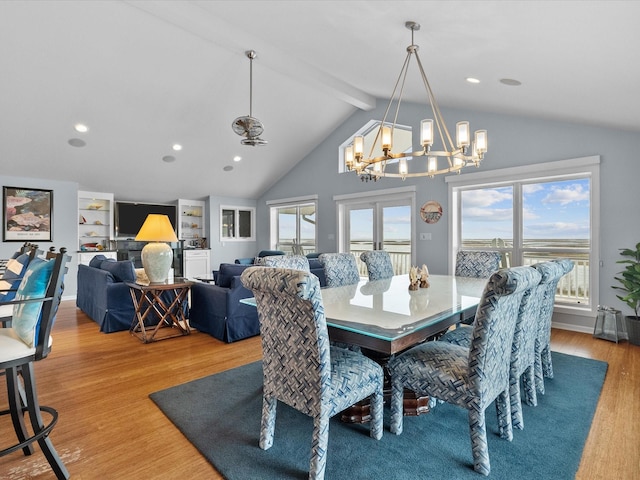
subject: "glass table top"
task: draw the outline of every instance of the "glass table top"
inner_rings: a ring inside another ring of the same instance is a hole
[[[363,279],[357,284],[340,287],[322,289],[322,297],[328,326],[384,340],[392,341],[470,309],[476,309],[487,279],[436,275],[429,276],[430,287],[409,291],[409,275],[399,275],[389,279],[372,281]]]

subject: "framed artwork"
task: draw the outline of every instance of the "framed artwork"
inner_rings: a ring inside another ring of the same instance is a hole
[[[443,212],[442,206],[436,201],[429,201],[422,205],[420,211],[420,215],[423,221],[429,224],[433,224],[438,222],[442,216]]]
[[[52,241],[53,190],[48,190],[3,186],[3,208],[4,212],[3,231],[3,241],[16,241],[20,242],[31,241]]]

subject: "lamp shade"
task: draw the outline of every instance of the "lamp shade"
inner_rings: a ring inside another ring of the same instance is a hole
[[[149,214],[135,238],[136,241],[176,242],[178,241],[178,239],[167,215],[159,214]]]

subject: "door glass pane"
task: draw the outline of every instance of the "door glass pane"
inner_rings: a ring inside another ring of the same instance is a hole
[[[408,274],[411,266],[411,209],[410,205],[402,205],[398,206],[390,206],[382,208],[382,220],[383,232],[382,247],[390,254],[395,274]]]
[[[360,259],[360,254],[364,251],[369,251],[374,249],[374,211],[373,207],[366,207],[362,208],[356,207],[349,208],[349,229],[348,246],[349,250],[356,258],[360,275],[363,276],[367,275],[366,265]]]
[[[513,190],[512,186],[470,190],[461,191],[461,244],[462,248],[480,249],[485,248],[513,248]]]

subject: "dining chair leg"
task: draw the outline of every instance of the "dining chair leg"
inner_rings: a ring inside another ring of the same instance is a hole
[[[266,450],[270,448],[273,444],[276,418],[277,400],[275,397],[270,397],[264,396],[263,401],[261,427],[259,445],[261,449]]]
[[[329,428],[329,422],[330,418],[327,411],[322,408],[320,414],[314,417],[314,426],[312,444],[310,465],[309,476],[309,480],[320,480],[324,479],[327,458],[326,456],[328,444]]]
[[[470,408],[468,412],[472,452],[473,456],[474,470],[479,473],[487,476],[490,472],[490,465],[488,447],[486,433],[485,414],[484,410],[478,410],[474,408]]]
[[[392,393],[391,391],[391,411],[390,432],[397,435],[401,434],[403,430],[403,409],[404,387],[399,379],[395,379],[392,375],[391,380]]]
[[[511,441],[513,437],[511,417],[511,405],[509,395],[509,389],[508,387],[498,395],[495,400],[496,409],[498,421],[499,433],[501,438]]]
[[[54,422],[46,428],[41,415],[41,408],[38,400],[33,367],[33,362],[27,365],[23,365],[21,371],[24,381],[24,386],[27,399],[27,407],[31,421],[33,432],[40,432],[48,428],[52,428]],[[48,461],[58,480],[67,480],[70,475],[60,458],[50,439],[48,433],[37,440],[39,445]],[[47,407],[42,407],[54,413],[57,419],[57,412]]]
[[[522,376],[523,399],[526,404],[530,406],[537,406],[537,394],[536,392],[534,366],[530,365],[525,371]]]
[[[383,396],[382,392],[376,392],[370,397],[371,415],[372,415],[370,423],[370,436],[377,440],[381,440],[383,433]]]
[[[550,346],[549,348],[548,344],[542,351],[541,359],[542,361],[542,368],[543,374],[545,378],[552,378],[554,377]]]
[[[520,378],[515,378],[511,375],[510,380],[509,391],[511,414],[511,420],[513,428],[524,429],[523,416],[522,414],[521,403]]]
[[[24,420],[24,413],[23,408],[26,404],[26,399],[24,390],[18,377],[18,367],[12,367],[5,370],[6,374],[7,390],[8,394],[9,408],[15,432],[20,444],[29,438],[29,434],[26,428],[26,424]],[[29,444],[22,448],[24,455],[30,455],[34,453],[33,445]]]

